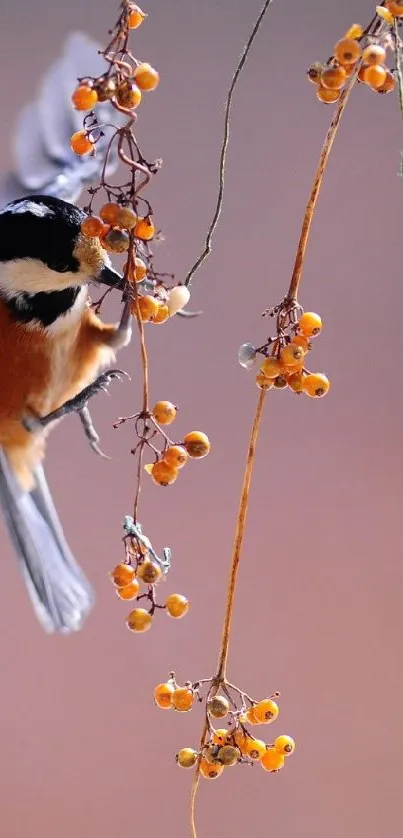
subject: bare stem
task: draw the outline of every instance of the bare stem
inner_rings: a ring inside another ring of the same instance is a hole
[[[399,19],[395,18],[393,32],[395,49],[396,57],[396,71],[398,87],[399,101],[399,105],[402,117],[403,119],[403,78],[402,55],[402,40],[401,40],[398,28],[398,20]]]
[[[224,618],[217,673],[217,680],[221,681],[226,675],[226,667],[229,645],[231,624],[237,578],[244,535],[252,474],[254,462],[266,391],[261,389],[253,421],[245,469],[236,526],[231,564],[227,600]]]
[[[254,41],[268,8],[274,0],[265,0],[264,4],[260,12],[247,43],[246,43],[232,79],[228,93],[226,102],[224,120],[224,130],[220,156],[219,169],[219,186],[216,205],[211,223],[207,233],[204,249],[186,276],[184,282],[185,286],[190,286],[193,276],[211,252],[213,235],[217,226],[221,212],[223,201],[226,164],[226,157],[229,139],[230,122],[230,118],[233,94],[244,65]]]
[[[305,212],[292,276],[287,296],[289,300],[296,300],[301,279],[304,260],[310,232],[311,225],[322,183],[329,157],[342,115],[348,100],[351,91],[357,78],[358,72],[357,69],[351,78],[349,85],[343,91],[327,132],[319,160]]]

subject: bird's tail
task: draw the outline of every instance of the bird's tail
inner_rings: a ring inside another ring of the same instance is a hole
[[[42,467],[38,467],[35,472],[36,487],[28,493],[21,489],[9,464],[5,452],[0,447],[0,500],[9,534],[15,548],[36,614],[44,629],[49,633],[68,633],[79,630],[94,601],[92,589],[83,573],[77,564],[66,542],[47,484]]]

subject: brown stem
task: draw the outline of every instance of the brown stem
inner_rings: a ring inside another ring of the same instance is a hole
[[[350,82],[343,91],[327,132],[315,174],[311,190],[303,219],[302,228],[290,285],[287,295],[288,300],[296,301],[298,292],[307,245],[312,221],[325,171],[333,144],[340,122],[341,118],[350,94],[358,75],[358,68],[351,78]]]
[[[212,680],[212,689],[216,691],[225,680],[226,674],[226,666],[229,648],[230,632],[237,578],[245,529],[251,480],[266,391],[261,390],[259,396],[252,427],[237,519],[231,564],[227,597],[218,663],[217,674]],[[192,838],[197,838],[195,818],[195,806],[200,774],[200,757],[199,759],[192,783],[190,799],[190,821]],[[200,742],[200,751],[203,748],[209,728],[208,721],[206,716]]]
[[[230,636],[230,631],[233,609],[236,584],[244,535],[248,505],[251,480],[261,419],[266,391],[261,389],[259,396],[252,427],[242,488],[235,533],[230,571],[228,593],[223,626],[217,673],[217,680],[225,679]]]
[[[397,77],[399,101],[399,105],[402,117],[403,119],[403,78],[402,55],[402,42],[399,34],[398,25],[398,21],[395,17],[394,22],[393,32],[396,58],[396,73]]]
[[[226,163],[226,157],[229,139],[231,105],[234,92],[238,80],[251,48],[268,8],[273,0],[265,0],[254,26],[250,36],[244,48],[232,79],[228,93],[225,107],[223,140],[222,141],[219,166],[219,186],[215,209],[213,215],[206,237],[204,249],[185,277],[184,284],[189,287],[193,277],[202,264],[211,252],[213,235],[217,226],[221,212],[224,194],[224,187]]]

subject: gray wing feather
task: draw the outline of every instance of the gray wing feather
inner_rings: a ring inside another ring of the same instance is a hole
[[[94,602],[94,596],[89,583],[73,557],[65,539],[42,469],[37,468],[37,487],[31,492],[24,492],[19,486],[9,465],[4,451],[0,447],[0,501],[11,540],[15,548],[33,605],[35,612],[43,627],[49,633],[69,633],[80,629]]]
[[[19,197],[36,193],[47,194],[74,203],[78,200],[84,188],[98,179],[102,169],[108,140],[112,130],[109,126],[104,128],[105,135],[97,144],[97,154],[93,157],[79,157],[70,150],[70,139],[72,132],[81,129],[83,114],[74,109],[71,102],[71,95],[79,77],[87,75],[99,76],[106,68],[105,62],[98,53],[99,45],[79,31],[67,37],[62,55],[49,69],[40,84],[36,100],[23,108],[17,120],[13,138],[14,171],[8,175],[0,185],[0,206]],[[119,126],[125,118],[107,102],[98,104],[96,111],[98,121],[104,125],[111,122]],[[107,171],[108,177],[116,170],[118,162],[117,153],[110,155]]]

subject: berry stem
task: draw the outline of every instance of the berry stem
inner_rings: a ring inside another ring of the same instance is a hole
[[[216,204],[212,220],[207,233],[204,249],[185,277],[184,285],[189,287],[196,272],[205,260],[210,255],[212,248],[212,239],[220,217],[223,202],[226,167],[226,157],[229,139],[230,125],[230,118],[233,94],[244,65],[259,29],[262,23],[266,13],[273,0],[265,0],[254,26],[250,36],[245,45],[239,61],[234,73],[227,96],[224,117],[224,125],[223,138],[221,147],[219,167],[219,186]]]
[[[398,19],[394,18],[393,34],[396,58],[396,71],[398,87],[399,101],[399,105],[402,117],[403,119],[403,78],[402,55],[402,50],[403,46],[398,29]]]
[[[229,645],[231,624],[237,578],[244,535],[252,474],[266,391],[261,389],[253,421],[244,475],[236,526],[230,570],[227,600],[224,618],[216,681],[221,682],[225,679]]]
[[[302,274],[303,264],[306,252],[310,231],[312,221],[329,157],[342,115],[348,100],[351,91],[357,79],[359,67],[352,76],[349,84],[343,91],[327,132],[318,163],[303,220],[300,238],[290,285],[286,298],[288,301],[296,301]]]

